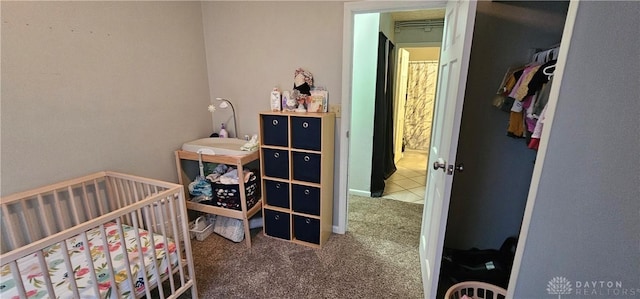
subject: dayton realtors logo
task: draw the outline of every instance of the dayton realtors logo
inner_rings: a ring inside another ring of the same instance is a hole
[[[564,277],[554,277],[548,282],[547,287],[547,292],[550,294],[554,295],[558,295],[558,298],[560,299],[562,294],[563,295],[570,294],[572,293],[572,286],[571,282]]]
[[[600,280],[576,280],[574,284],[566,278],[561,276],[552,278],[548,283],[546,289],[549,295],[558,295],[558,299],[562,299],[562,295],[569,295],[573,294],[577,296],[601,296],[609,298],[618,296],[622,296],[626,297],[631,296],[640,296],[640,288],[629,288],[623,286],[622,281]]]

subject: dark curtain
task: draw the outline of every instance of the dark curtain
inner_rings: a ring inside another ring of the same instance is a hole
[[[393,80],[395,55],[393,50],[394,46],[382,32],[379,32],[379,38],[375,104],[373,144],[371,182],[371,197],[381,197],[385,187],[385,180],[391,176],[397,169],[394,162],[393,129],[393,95],[394,87]]]

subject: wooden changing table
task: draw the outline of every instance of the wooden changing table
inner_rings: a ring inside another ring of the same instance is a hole
[[[244,227],[246,246],[251,248],[251,240],[249,224],[249,218],[262,210],[262,197],[258,199],[255,205],[251,208],[247,210],[245,191],[245,185],[244,180],[239,180],[240,199],[241,205],[241,210],[236,210],[197,203],[187,200],[186,205],[187,209],[211,214],[224,216],[242,220]],[[243,156],[213,155],[202,154],[202,161],[205,162],[232,165],[238,168],[238,173],[243,173],[243,166],[260,159],[260,155],[259,151],[255,151],[247,155]],[[181,150],[176,150],[175,155],[179,182],[185,189],[185,195],[189,197],[188,185],[192,181],[182,168],[182,160],[198,161],[198,153]]]

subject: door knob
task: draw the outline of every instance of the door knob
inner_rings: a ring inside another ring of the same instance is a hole
[[[438,159],[433,165],[434,170],[442,169],[442,170],[446,172],[445,167],[446,169],[446,161],[444,159],[440,158],[438,158]]]

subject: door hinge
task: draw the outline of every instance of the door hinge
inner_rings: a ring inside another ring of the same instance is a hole
[[[458,172],[463,172],[464,168],[464,164],[462,163],[460,163],[454,166],[454,164],[449,164],[447,167],[447,172],[445,172],[449,175],[453,175],[454,171],[454,170]]]

